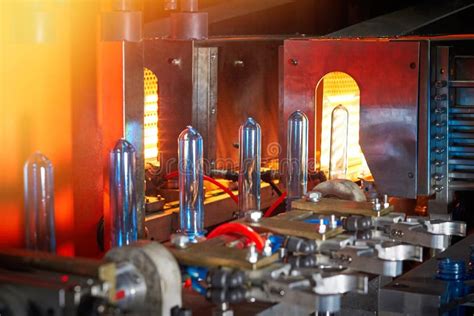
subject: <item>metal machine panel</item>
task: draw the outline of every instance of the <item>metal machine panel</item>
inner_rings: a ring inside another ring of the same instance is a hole
[[[360,90],[360,144],[372,174],[376,180],[380,192],[400,197],[415,198],[417,191],[417,138],[418,134],[419,42],[376,40],[286,40],[284,51],[284,105],[280,125],[284,127],[289,114],[298,109],[305,111],[309,117],[310,127],[310,160],[315,158],[316,126],[315,90],[319,81],[328,73],[336,71],[347,73],[357,82]],[[284,138],[280,143],[285,144]]]
[[[278,143],[278,100],[279,79],[278,74],[279,68],[278,49],[284,41],[280,38],[264,37],[243,37],[241,38],[217,38],[204,41],[197,41],[196,46],[214,47],[218,48],[218,84],[216,129],[217,133],[215,137],[216,145],[216,160],[221,163],[215,167],[220,168],[236,167],[239,157],[239,151],[235,146],[238,142],[239,126],[250,116],[257,120],[262,129],[262,163],[278,159],[279,150]]]
[[[181,131],[188,125],[192,124],[193,80],[192,74],[193,68],[193,41],[179,41],[155,39],[145,40],[145,62],[144,66],[155,74],[158,80],[158,95],[159,99],[158,103],[159,133],[159,158],[162,170],[166,173],[172,171],[177,170],[177,139]]]

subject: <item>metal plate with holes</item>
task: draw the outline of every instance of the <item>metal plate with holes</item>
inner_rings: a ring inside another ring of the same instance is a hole
[[[230,268],[249,270],[253,270],[262,268],[277,261],[279,258],[278,252],[268,257],[260,256],[256,263],[250,263],[247,257],[248,253],[247,249],[239,249],[226,246],[226,242],[221,236],[198,243],[190,245],[188,248],[182,249],[171,247],[169,249],[181,265],[190,265],[206,267],[219,267],[224,266]]]
[[[306,223],[304,219],[308,219],[313,216],[313,213],[305,211],[290,211],[292,212],[287,212],[274,217],[267,218],[263,218],[259,221],[255,223],[246,223],[258,231],[264,231],[279,234],[299,237],[316,240],[325,240],[337,236],[343,232],[342,226],[332,229],[327,224],[325,233],[319,233],[319,224]]]

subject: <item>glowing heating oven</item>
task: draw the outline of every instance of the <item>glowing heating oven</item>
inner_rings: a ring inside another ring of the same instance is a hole
[[[283,108],[279,124],[283,124],[294,110],[302,110],[308,115],[310,127],[309,148],[310,167],[324,171],[328,178],[359,179],[373,179],[379,193],[407,199],[423,198],[427,200],[430,214],[442,217],[448,216],[456,194],[474,191],[472,103],[474,90],[472,36],[451,35],[434,37],[364,38],[345,38],[293,39],[285,41],[283,57]]]
[[[159,167],[158,131],[158,78],[148,69],[144,67],[144,155],[145,163],[149,163]]]

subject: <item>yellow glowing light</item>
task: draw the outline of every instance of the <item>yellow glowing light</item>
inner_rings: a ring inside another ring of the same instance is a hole
[[[339,134],[333,135],[334,145],[339,149],[339,154],[333,156],[333,159],[341,159],[340,153],[347,149],[347,172],[343,175],[337,175],[338,178],[342,177],[352,180],[356,180],[361,177],[364,178],[370,176],[370,172],[359,144],[359,128],[360,106],[360,90],[355,80],[350,76],[342,72],[333,72],[326,75],[321,81],[323,84],[321,129],[321,146],[320,167],[322,171],[329,173],[330,159],[331,129],[331,119],[332,111],[339,105],[343,106],[347,110],[349,115],[348,122],[348,132],[346,136],[347,128],[337,128],[334,132]],[[341,164],[337,161],[333,161],[333,165]],[[346,138],[347,140],[347,148],[341,148],[341,146],[346,146]]]
[[[145,104],[144,111],[144,146],[145,148],[144,153],[145,161],[159,166],[158,154],[159,156],[158,143],[158,80],[151,70],[144,68],[144,77],[145,95],[144,100]]]

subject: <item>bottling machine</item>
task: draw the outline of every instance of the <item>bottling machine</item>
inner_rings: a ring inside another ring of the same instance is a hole
[[[97,171],[96,177],[77,189],[94,206],[76,220],[84,239],[77,242],[78,257],[56,256],[54,185],[55,165],[41,152],[33,154],[24,166],[24,196],[26,249],[0,249],[0,315],[25,315],[345,315],[461,315],[472,312],[474,251],[468,212],[459,207],[459,195],[473,189],[472,89],[474,85],[472,36],[463,34],[436,36],[405,33],[357,38],[340,34],[323,37],[207,37],[207,14],[199,11],[195,0],[186,0],[165,2],[171,13],[169,38],[142,36],[141,15],[128,1],[117,1],[115,7],[102,14],[98,61],[98,110],[102,118],[95,159],[83,163]],[[473,8],[470,4],[457,11],[464,14]]]

